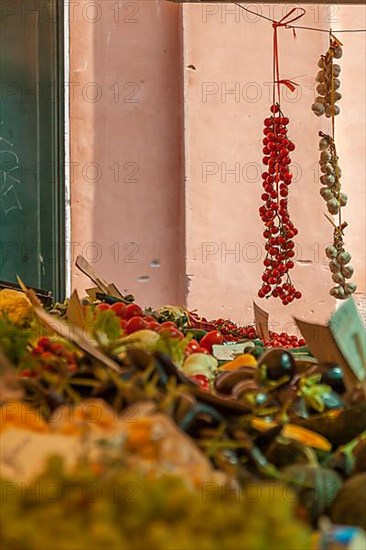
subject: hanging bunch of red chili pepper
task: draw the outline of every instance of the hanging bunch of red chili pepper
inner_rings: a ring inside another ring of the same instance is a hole
[[[295,150],[295,146],[288,136],[289,117],[285,116],[281,108],[280,97],[280,85],[283,84],[293,91],[296,84],[289,80],[279,80],[279,66],[277,32],[278,27],[285,26],[291,22],[287,19],[296,9],[295,7],[283,18],[278,22],[273,22],[274,35],[273,58],[273,100],[270,110],[272,115],[264,120],[263,163],[266,167],[262,174],[263,193],[261,197],[264,204],[260,207],[259,212],[265,226],[263,235],[266,240],[265,248],[266,254],[264,261],[265,270],[262,276],[263,285],[258,292],[259,298],[279,297],[284,305],[288,305],[295,299],[300,299],[302,295],[293,285],[289,272],[294,268],[295,246],[293,239],[299,232],[291,220],[288,209],[288,196],[293,177],[290,168],[291,161],[290,153]],[[292,22],[300,18],[306,12],[302,9],[302,13],[291,19]]]

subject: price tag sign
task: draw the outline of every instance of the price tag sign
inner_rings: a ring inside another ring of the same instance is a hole
[[[123,296],[114,283],[107,283],[105,279],[98,274],[93,267],[83,256],[79,255],[77,258],[75,263],[76,267],[92,280],[103,293],[117,298],[123,298]]]
[[[234,359],[239,355],[244,354],[246,349],[250,348],[254,348],[256,346],[252,342],[248,341],[248,342],[236,344],[213,345],[213,354],[215,358],[221,361],[230,361]]]
[[[269,319],[269,315],[266,311],[261,308],[254,302],[253,303],[254,315],[257,334],[263,340],[269,340],[269,328],[268,323]]]
[[[317,358],[320,363],[329,362],[337,362],[343,367],[346,387],[350,390],[365,382],[366,376],[366,370],[365,332],[355,304],[352,297],[340,307],[333,315],[327,326],[306,322],[295,318],[295,321],[301,332],[312,354]]]
[[[366,335],[364,327],[354,300],[350,298],[333,314],[328,324],[330,330],[332,335],[348,364],[360,381],[364,380],[366,376]]]

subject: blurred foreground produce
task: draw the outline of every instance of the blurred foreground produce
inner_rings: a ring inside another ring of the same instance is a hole
[[[6,495],[6,504],[2,516],[2,549],[41,550],[92,549],[107,548],[114,550],[168,549],[193,550],[200,548],[207,550],[259,550],[270,548],[294,550],[294,540],[298,549],[305,550],[310,549],[310,531],[298,520],[294,518],[294,495],[283,486],[259,484],[246,490],[230,492],[228,487],[203,483],[199,490],[189,490],[182,479],[166,475],[155,479],[142,476],[122,466],[110,465],[108,469],[98,474],[90,464],[80,464],[70,473],[66,473],[59,459],[52,457],[46,470],[27,487],[27,493],[17,485],[2,480],[2,493]],[[39,494],[39,498],[34,498],[34,494]]]
[[[334,522],[349,525],[357,525],[366,530],[366,473],[356,475],[346,482],[338,494],[333,504],[331,511],[331,517]]]

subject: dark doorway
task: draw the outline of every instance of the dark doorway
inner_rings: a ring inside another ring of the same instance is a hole
[[[63,0],[0,0],[0,220],[1,252],[0,279],[4,281],[15,282],[18,274],[27,285],[52,291],[57,298],[62,300],[65,290],[65,200],[64,177],[64,117]]]

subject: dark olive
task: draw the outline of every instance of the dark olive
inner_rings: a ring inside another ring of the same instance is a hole
[[[256,405],[260,406],[265,404],[266,403],[268,399],[268,395],[262,392],[259,392],[256,396],[255,401]]]
[[[339,364],[335,363],[324,363],[320,365],[318,369],[322,375],[321,383],[328,385],[336,392],[342,395],[346,390],[344,383],[344,376],[342,368]]]
[[[252,349],[250,353],[257,359],[262,355],[263,355],[263,347],[256,345],[256,347]]]
[[[358,441],[353,453],[355,461],[354,470],[356,473],[359,472],[366,472],[366,439],[365,439]]]
[[[263,365],[266,367],[266,374],[268,380],[277,380],[285,376],[287,376],[291,379],[295,373],[295,361],[292,355],[286,350],[281,348],[277,348],[272,350],[267,351],[260,359],[258,365],[259,367]]]

